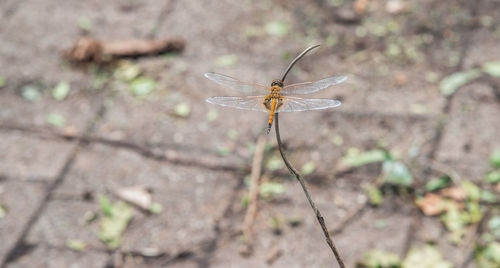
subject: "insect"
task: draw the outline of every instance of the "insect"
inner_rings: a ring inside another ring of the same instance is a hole
[[[274,80],[269,88],[259,84],[244,82],[234,78],[221,74],[210,72],[205,74],[205,77],[221,85],[247,94],[251,94],[255,93],[260,94],[255,96],[219,96],[207,98],[206,101],[213,104],[247,110],[261,111],[269,113],[269,117],[267,127],[267,133],[269,133],[273,122],[274,114],[280,112],[293,112],[325,109],[340,106],[341,102],[337,100],[327,99],[307,99],[291,96],[296,95],[314,93],[340,83],[346,80],[346,76],[332,76],[313,82],[305,82],[284,86],[282,80]]]

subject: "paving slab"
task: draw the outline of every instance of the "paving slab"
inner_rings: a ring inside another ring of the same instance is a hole
[[[39,100],[35,102],[28,101],[21,96],[22,87],[8,87],[0,91],[0,104],[3,108],[0,112],[0,127],[7,128],[26,128],[33,132],[39,130],[43,130],[70,135],[83,135],[88,127],[89,123],[93,120],[95,115],[102,104],[100,99],[104,95],[94,92],[81,92],[86,90],[78,85],[74,84],[67,98],[63,101],[57,101],[52,98],[51,93],[52,87],[44,92]],[[56,119],[50,119],[57,117]]]
[[[75,252],[64,248],[56,248],[48,246],[38,246],[28,254],[21,257],[13,262],[9,263],[5,266],[10,268],[33,267],[45,267],[49,268],[68,267],[76,268],[81,267],[93,267],[100,268],[109,267],[109,256],[106,252],[90,251]]]
[[[129,1],[109,1],[105,2],[97,1],[66,1],[62,4],[58,1],[33,1],[29,0],[23,2],[7,20],[3,22],[1,27],[3,36],[0,40],[0,62],[8,62],[10,67],[3,71],[3,75],[11,79],[24,78],[34,78],[41,77],[50,82],[65,80],[81,79],[83,74],[79,71],[71,69],[63,58],[64,51],[68,49],[80,38],[85,35],[79,25],[80,23],[91,24],[90,35],[97,38],[109,40],[143,38],[153,29],[165,3],[150,0],[137,3]]]
[[[0,244],[0,263],[3,263],[6,259],[9,252],[16,244],[32,215],[38,208],[45,194],[46,188],[45,184],[39,182],[33,183],[27,183],[20,180],[17,181],[13,179],[3,180],[0,179],[0,205],[8,210],[4,218],[0,218],[0,236],[2,241]]]
[[[498,50],[498,44],[500,41],[500,32],[497,30],[500,28],[500,24],[498,21],[492,20],[490,26],[477,29],[472,33],[470,43],[464,62],[464,68],[465,70],[478,67],[483,64],[490,61],[496,61],[500,60],[500,53]],[[482,5],[479,16],[493,18],[499,15],[498,4],[493,1],[485,1]],[[489,53],[485,53],[486,50]]]
[[[278,250],[282,253],[275,261],[273,265],[280,267],[305,267],[329,266],[334,259],[325,241],[320,227],[299,184],[293,179],[276,179],[282,182],[285,189],[283,193],[268,201],[259,200],[256,221],[252,224],[254,247],[253,255],[246,257],[241,255],[240,250],[245,247],[240,237],[236,235],[229,236],[223,235],[218,243],[218,249],[214,254],[210,263],[215,266],[263,267],[273,251]],[[366,196],[355,189],[351,185],[336,182],[319,185],[313,184],[308,185],[311,196],[320,210],[331,232],[335,231],[334,239],[337,244],[340,236],[353,224],[345,222],[360,212],[367,200]],[[232,210],[234,214],[229,218],[223,220],[222,224],[229,233],[236,232],[242,228],[246,209],[239,204],[234,204]],[[279,235],[273,226],[272,221],[279,222]],[[289,224],[293,221],[298,222],[296,226]],[[243,198],[245,192],[241,192],[239,198]]]
[[[443,225],[439,219],[439,217],[421,217],[419,226],[417,226],[415,234],[415,239],[412,243],[411,247],[420,247],[427,243],[431,243],[437,246],[439,250],[442,254],[444,259],[450,262],[455,266],[452,267],[461,267],[466,260],[474,246],[474,241],[468,241],[466,237],[462,244],[455,244],[451,242],[449,238],[450,232],[443,228]],[[476,267],[474,259],[468,267]],[[472,231],[470,228],[468,231]],[[466,234],[470,236],[470,233]]]
[[[199,162],[199,158],[210,159],[216,159],[221,163],[232,164],[236,166],[245,165],[251,154],[248,145],[254,144],[258,135],[263,132],[266,119],[265,113],[247,113],[239,110],[235,111],[211,106],[202,99],[187,97],[181,97],[180,101],[171,101],[168,97],[155,100],[137,100],[125,92],[114,99],[113,104],[109,106],[106,114],[96,127],[95,136],[117,141],[125,141],[148,147],[164,153],[172,152]],[[175,108],[179,103],[188,104],[190,108],[190,114],[186,118],[175,115]],[[213,121],[207,120],[207,114],[211,111],[217,113],[217,118]],[[234,157],[217,158],[217,155],[222,156],[228,153]],[[231,131],[235,134],[229,138]]]
[[[290,149],[286,150],[293,165],[300,170],[304,164],[312,161],[316,167],[311,177],[322,175],[334,179],[334,175],[337,171],[342,158],[351,148],[356,148],[363,152],[380,148],[387,148],[395,158],[407,160],[413,157],[425,159],[430,150],[430,142],[436,122],[435,118],[424,116],[417,116],[409,114],[404,114],[397,116],[377,112],[369,113],[362,113],[346,111],[341,108],[336,110],[317,112],[309,112],[297,114],[280,114],[280,130],[281,138]],[[378,176],[378,171],[369,169],[361,172],[374,179]],[[419,168],[417,164],[414,168],[417,172]]]
[[[302,193],[293,190],[289,192],[294,195],[292,203],[267,205],[259,210],[258,219],[254,225],[256,242],[253,256],[246,258],[241,256],[239,252],[242,247],[239,237],[235,237],[221,241],[211,263],[216,266],[264,267],[272,251],[277,249],[282,253],[272,264],[281,267],[327,267],[336,262],[334,257],[324,239],[323,234],[313,214]],[[400,213],[369,209],[344,227],[343,231],[333,235],[334,242],[341,252],[347,267],[354,267],[355,262],[361,259],[365,251],[375,248],[402,254],[402,248],[406,238],[407,229],[410,222],[410,216]],[[342,192],[343,189],[334,190],[333,187],[312,190],[311,196],[316,200],[329,228],[334,229],[343,221],[347,214],[355,210],[361,199],[358,194],[350,192]],[[291,227],[285,221],[283,225],[283,232],[279,235],[273,234],[270,225],[270,215],[282,217],[283,221],[292,217],[299,217],[302,221],[298,227]],[[382,228],[374,226],[376,221],[384,221],[386,225]],[[233,222],[243,222],[236,220]],[[289,190],[287,186],[287,195]]]
[[[61,170],[77,144],[73,142],[67,142],[59,140],[50,140],[38,138],[21,131],[4,131],[0,130],[0,166],[0,176],[5,176],[17,180],[38,180],[51,181],[55,180]]]
[[[97,236],[98,228],[98,224],[88,224],[87,219],[94,213],[99,212],[99,204],[97,202],[87,202],[75,200],[51,200],[47,205],[44,212],[37,220],[33,227],[30,231],[26,239],[26,243],[30,244],[39,245],[44,244],[59,248],[65,248],[68,240],[77,240],[85,242],[89,248],[94,249],[105,250],[106,248],[104,244],[100,242]]]
[[[458,172],[462,179],[472,180],[476,182],[481,182],[483,176],[489,169],[489,165],[488,158],[495,148],[500,148],[500,139],[498,139],[498,131],[496,127],[500,125],[500,109],[491,89],[488,85],[480,82],[475,82],[460,89],[454,97],[451,106],[451,110],[439,150],[437,154],[437,161],[442,162]]]
[[[214,239],[214,222],[226,207],[234,187],[239,183],[232,173],[216,172],[195,167],[176,166],[168,163],[145,159],[141,155],[125,150],[99,145],[92,145],[79,152],[75,162],[61,186],[54,193],[54,199],[49,204],[47,210],[36,223],[26,240],[34,244],[44,242],[60,247],[69,239],[76,237],[99,248],[96,230],[98,223],[94,223],[88,226],[82,226],[79,222],[86,211],[98,212],[97,197],[102,194],[107,195],[123,187],[142,185],[153,190],[153,200],[163,206],[163,211],[158,215],[149,215],[138,210],[134,210],[134,218],[124,234],[122,250],[140,252],[147,248],[156,248],[162,252],[175,255],[180,251],[196,248],[200,243]],[[69,207],[63,198],[70,197],[79,198],[90,194],[96,199],[92,202],[73,201]],[[75,228],[83,231],[75,233]]]

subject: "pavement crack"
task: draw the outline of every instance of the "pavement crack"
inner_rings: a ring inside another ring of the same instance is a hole
[[[53,182],[49,184],[43,197],[39,205],[33,214],[29,218],[22,230],[15,244],[8,252],[4,260],[0,261],[0,267],[5,268],[7,264],[29,253],[31,251],[26,246],[25,240],[27,237],[30,231],[36,222],[44,212],[49,202],[52,198],[54,191],[64,180],[76,159],[80,148],[84,145],[84,140],[79,140],[73,149],[56,178]],[[84,136],[88,136],[93,131],[98,120],[98,118],[102,118],[106,110],[105,105],[101,103],[100,107],[88,125],[85,132]]]
[[[451,112],[451,106],[454,98],[459,89],[457,89],[454,93],[446,97],[445,104],[441,112],[441,116],[436,127],[434,136],[430,142],[431,144],[430,151],[425,158],[432,162],[436,160],[436,155],[440,148],[446,128]],[[463,69],[464,62],[471,47],[472,41],[474,34],[475,25],[468,25],[466,29],[460,53],[460,57],[458,63],[452,72],[452,73],[457,72]],[[407,235],[404,244],[403,256],[406,256],[416,235],[415,228],[419,226],[423,215],[417,207],[413,207],[414,210],[412,214],[412,219],[407,231]],[[480,0],[473,2],[469,2],[471,6],[469,6],[470,13],[472,17],[476,17],[480,9],[482,1]],[[427,182],[432,172],[432,165],[428,165],[424,170],[423,175],[423,180],[416,181],[416,184],[421,184]]]

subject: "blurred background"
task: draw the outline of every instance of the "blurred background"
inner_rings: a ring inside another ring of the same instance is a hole
[[[205,102],[206,97],[239,95],[204,78],[203,73],[213,71],[266,85],[280,76],[290,61],[309,45],[322,44],[294,66],[286,83],[317,80],[332,75],[346,75],[349,80],[312,96],[342,100],[342,107],[325,110],[280,115],[281,136],[291,162],[302,174],[348,267],[500,267],[500,41],[500,1],[332,0],[290,1],[280,0],[238,1],[146,0],[104,1],[2,0],[0,6],[0,267],[329,267],[337,265],[298,182],[288,173],[277,151],[274,129],[260,145],[256,140],[264,134],[267,114],[219,107]],[[261,165],[260,184],[250,195],[252,164]]]

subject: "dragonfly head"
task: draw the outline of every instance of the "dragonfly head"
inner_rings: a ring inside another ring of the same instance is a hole
[[[280,80],[274,80],[271,85],[271,87],[275,86],[279,86],[281,88],[284,86],[282,81]]]

